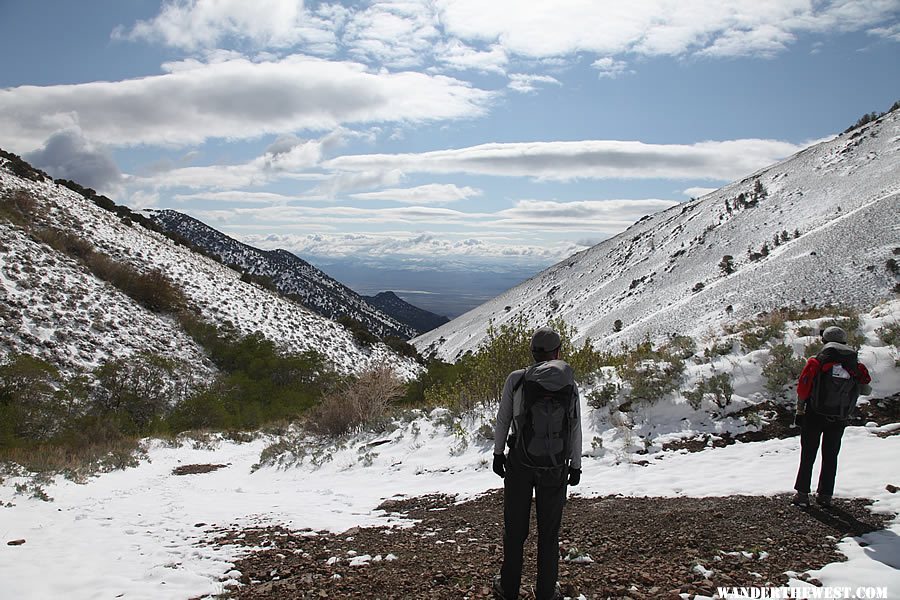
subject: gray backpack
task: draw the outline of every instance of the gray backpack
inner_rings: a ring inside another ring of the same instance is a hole
[[[522,411],[516,418],[516,440],[515,447],[525,466],[545,470],[549,469],[556,470],[566,466],[571,450],[569,437],[570,431],[570,416],[573,411],[574,385],[567,385],[558,390],[548,390],[539,383],[528,379],[529,369],[514,387],[514,392],[522,387]]]

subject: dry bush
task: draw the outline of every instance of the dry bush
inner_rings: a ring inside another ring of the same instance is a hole
[[[352,432],[364,427],[378,424],[387,416],[391,403],[402,396],[405,390],[403,383],[389,367],[379,366],[360,374],[357,379],[344,385],[334,392],[326,396],[318,406],[311,413],[308,425],[315,432],[331,436],[337,436]]]
[[[86,261],[93,255],[94,249],[90,242],[78,236],[56,228],[46,228],[35,232],[35,237],[42,242],[56,250],[78,260]]]

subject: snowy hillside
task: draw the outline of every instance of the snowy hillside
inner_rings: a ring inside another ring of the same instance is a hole
[[[898,271],[885,266],[900,246],[900,111],[895,110],[874,122],[807,149],[786,160],[703,197],[642,219],[623,233],[575,255],[449,323],[413,340],[420,352],[431,348],[448,360],[480,345],[490,320],[501,324],[521,316],[534,327],[557,315],[577,328],[579,339],[590,337],[598,347],[614,348],[623,343],[633,344],[648,335],[655,339],[674,333],[700,337],[729,321],[744,321],[760,312],[784,306],[842,304],[867,307],[894,295]],[[733,257],[727,269],[721,266],[725,256]]]
[[[232,323],[243,335],[258,331],[288,351],[321,350],[342,372],[357,372],[373,364],[391,363],[407,377],[419,370],[413,361],[400,357],[380,343],[370,348],[360,346],[349,331],[338,324],[255,284],[242,282],[238,273],[157,233],[131,223],[102,208],[80,194],[49,180],[34,181],[18,177],[5,168],[8,162],[0,158],[0,194],[7,195],[22,191],[34,200],[45,224],[78,234],[103,253],[142,272],[157,269],[169,277],[187,298],[190,305],[202,318],[216,324]],[[4,222],[0,224],[0,293],[4,297],[3,354],[15,351],[40,356],[61,367],[90,368],[109,358],[126,356],[142,349],[195,364],[205,364],[199,349],[179,328],[176,322],[140,307],[114,287],[96,279],[86,269],[64,255],[30,239],[19,227]]]
[[[17,474],[0,481],[0,539],[17,545],[0,544],[0,578],[9,597],[28,599],[60,597],[192,598],[236,588],[260,598],[367,596],[366,577],[388,571],[408,587],[427,576],[422,558],[446,550],[448,559],[429,591],[436,598],[487,598],[478,591],[499,567],[501,534],[455,516],[442,528],[417,529],[413,518],[385,510],[385,500],[397,503],[428,494],[456,494],[458,502],[432,503],[428,514],[440,514],[502,485],[490,467],[492,406],[460,418],[446,409],[410,412],[389,426],[329,441],[292,430],[239,443],[215,435],[173,443],[148,440],[148,457],[138,467],[93,478],[81,485],[60,477],[39,485]],[[874,400],[900,388],[897,347],[883,343],[876,331],[900,321],[900,301],[893,301],[861,317],[861,359],[872,370],[874,396],[861,399],[865,418],[847,429],[843,439],[833,513],[813,508],[806,512],[787,506],[800,452],[796,429],[752,443],[738,437],[775,423],[760,368],[769,358],[767,349],[718,357],[714,363],[692,362],[685,377],[688,387],[713,369],[733,376],[735,397],[726,408],[704,400],[697,409],[676,394],[625,413],[590,406],[591,386],[582,387],[583,478],[564,514],[564,528],[575,522],[586,508],[610,502],[613,494],[624,504],[644,502],[640,519],[656,529],[644,532],[619,573],[646,598],[662,597],[638,578],[658,569],[674,571],[664,590],[710,580],[719,585],[766,585],[758,572],[771,565],[786,586],[810,590],[810,576],[829,586],[882,586],[900,590],[899,494],[895,493],[900,423],[896,422],[896,400]],[[657,545],[667,543],[675,521],[664,499],[690,498],[721,502],[737,496],[770,506],[766,532],[754,521],[743,544],[734,540],[745,514],[710,510],[689,534],[708,540],[707,526],[728,540],[707,554],[700,545],[678,555],[653,556]],[[624,514],[615,521],[596,521],[568,534],[583,541],[580,551],[594,560],[562,561],[561,582],[582,581],[583,598],[596,598],[612,577],[608,560],[623,542],[609,543],[609,533],[619,530]],[[810,539],[797,528],[839,526],[854,497],[874,500],[872,510],[887,519],[886,529],[852,537],[829,527]],[[268,551],[276,565],[252,575],[237,568],[239,558]],[[797,566],[832,541],[836,552],[813,568]],[[319,541],[325,548],[307,554],[289,543],[289,535]],[[791,322],[785,341],[797,347],[812,340],[793,332],[816,321]],[[725,569],[729,553],[753,551],[733,572]],[[494,502],[480,519],[499,523],[502,502]],[[421,545],[413,546],[396,541],[409,527]],[[282,527],[260,542],[252,532],[265,527]],[[700,439],[698,453],[670,445]],[[673,597],[708,599],[712,595],[695,592]],[[453,586],[462,581],[474,591],[470,595]],[[357,528],[390,527],[371,535]],[[213,543],[228,532],[230,543]],[[303,568],[285,566],[303,558]],[[640,562],[646,553],[657,561]]]
[[[331,319],[346,316],[360,322],[370,331],[380,337],[393,336],[408,339],[417,334],[416,330],[398,321],[372,306],[361,296],[307,262],[285,250],[264,251],[242,243],[185,214],[170,210],[148,211],[152,219],[165,230],[178,235],[225,265],[233,265],[240,271],[259,278],[266,278],[281,293],[296,299],[309,309]]]

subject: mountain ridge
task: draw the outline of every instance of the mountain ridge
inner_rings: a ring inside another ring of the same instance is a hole
[[[421,333],[425,333],[450,321],[448,317],[436,314],[414,305],[404,300],[393,291],[383,291],[373,296],[362,296],[368,303],[397,320],[412,327]]]
[[[170,209],[145,211],[156,224],[165,230],[182,238],[223,264],[271,285],[279,292],[298,301],[310,310],[329,318],[348,317],[363,324],[368,330],[380,337],[398,337],[402,339],[409,339],[418,333],[414,328],[399,321],[368,303],[363,297],[303,259],[286,250],[263,250],[241,242],[190,216]]]
[[[597,347],[611,349],[623,344],[632,345],[648,337],[658,340],[675,333],[698,336],[729,322],[737,322],[783,306],[811,304],[843,304],[865,307],[893,296],[898,275],[885,266],[897,246],[897,211],[892,209],[900,196],[900,111],[894,110],[849,132],[803,150],[789,158],[706,195],[641,219],[622,233],[557,263],[529,280],[443,326],[411,341],[420,350],[450,360],[478,347],[490,320],[499,325],[520,318],[535,327],[558,315],[577,329],[576,342],[590,337]]]

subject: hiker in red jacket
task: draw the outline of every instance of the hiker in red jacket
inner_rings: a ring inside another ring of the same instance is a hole
[[[826,344],[818,355],[809,359],[799,378],[797,392],[798,396],[796,422],[801,428],[801,458],[794,488],[796,492],[792,502],[797,505],[808,506],[812,471],[820,443],[822,448],[822,462],[816,497],[817,504],[826,507],[831,505],[837,466],[837,460],[844,429],[853,413],[858,396],[871,394],[870,376],[865,366],[859,362],[857,352],[847,345],[847,333],[839,327],[832,326],[825,329],[821,337]]]

